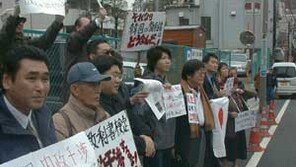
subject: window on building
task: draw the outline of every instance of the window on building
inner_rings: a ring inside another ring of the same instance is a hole
[[[211,40],[211,17],[201,17],[201,24],[205,29],[206,38],[207,40]]]
[[[0,2],[0,8],[2,8],[2,2]]]
[[[187,18],[179,17],[179,24],[180,26],[185,25],[189,25],[189,19]]]

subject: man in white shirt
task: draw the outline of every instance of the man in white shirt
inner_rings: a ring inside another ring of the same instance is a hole
[[[0,95],[0,164],[52,144],[56,142],[56,139],[52,122],[51,113],[47,108],[43,107],[44,103],[49,91],[50,86],[49,79],[48,60],[44,52],[39,49],[32,46],[21,46],[23,47],[16,48],[10,51],[6,56],[3,65],[2,87],[2,91]]]

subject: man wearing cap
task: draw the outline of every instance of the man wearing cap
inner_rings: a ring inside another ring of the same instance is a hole
[[[6,20],[0,32],[0,47],[1,45],[0,54],[0,64],[2,64],[3,58],[7,51],[18,46],[25,45],[32,45],[38,48],[45,50],[51,47],[57,36],[59,31],[62,29],[63,25],[64,16],[58,15],[56,15],[55,19],[52,23],[47,29],[45,33],[41,36],[37,38],[24,37],[23,30],[26,20],[26,18],[22,17],[19,16],[20,12],[19,6],[16,6],[14,13],[14,15],[10,15]]]
[[[67,77],[67,82],[70,86],[70,96],[68,102],[60,109],[58,113],[54,114],[53,119],[55,127],[56,133],[57,138],[59,141],[74,135],[89,128],[106,119],[110,116],[103,108],[100,104],[100,95],[101,91],[100,82],[103,81],[110,80],[112,77],[105,75],[101,75],[94,65],[89,62],[81,62],[83,63],[78,63],[72,66],[69,71]]]

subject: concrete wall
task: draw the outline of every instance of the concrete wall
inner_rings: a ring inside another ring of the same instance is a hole
[[[255,48],[261,48],[261,43],[263,34],[262,33],[262,16],[263,4],[262,0],[248,0],[244,1],[230,0],[203,0],[202,11],[201,16],[211,17],[211,31],[212,29],[211,36],[211,40],[207,42],[207,47],[211,47],[223,49],[234,49],[246,47],[240,43],[239,37],[240,33],[246,30],[250,30],[253,31],[253,21],[255,24],[255,34],[256,38],[255,43]],[[253,16],[253,14],[245,12],[244,6],[247,1],[251,1],[261,2],[261,11],[257,13]],[[235,13],[235,15],[231,15],[231,13]]]
[[[166,16],[167,20],[166,25],[169,26],[175,26],[179,25],[179,16],[180,14],[183,15],[184,18],[189,19],[189,25],[199,25],[200,23],[200,10],[198,6],[186,6],[184,7],[170,7],[166,9]]]
[[[201,3],[201,17],[211,17],[211,40],[207,40],[206,45],[209,48],[218,48],[219,32],[219,26],[218,28],[219,23],[218,16],[219,16],[218,9],[218,0],[202,0]]]

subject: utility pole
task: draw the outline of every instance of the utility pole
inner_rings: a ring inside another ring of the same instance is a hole
[[[266,81],[267,65],[267,42],[266,38],[263,38],[262,41],[262,58],[260,72],[260,88],[259,93],[260,105],[260,109],[262,109],[267,105],[266,102]]]
[[[252,19],[253,25],[252,23],[253,29],[253,33],[255,36],[255,40],[252,47],[252,53],[251,60],[253,63],[254,57],[253,57],[255,53],[255,48],[256,38],[258,38],[256,35],[256,27],[255,23],[256,25],[255,14],[255,3],[253,0],[252,7],[252,11],[253,9],[252,14]]]
[[[273,0],[273,45],[272,50],[273,52],[276,47],[276,36],[277,32],[276,28],[277,24],[277,1],[275,0]]]
[[[154,0],[154,11],[159,11],[159,0]]]
[[[286,61],[289,61],[289,59],[292,55],[292,38],[291,27],[291,23],[292,22],[288,21],[288,53],[289,53],[287,57]]]

